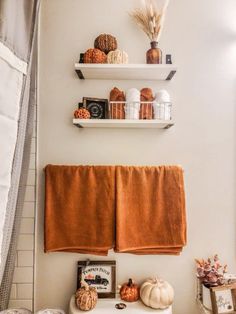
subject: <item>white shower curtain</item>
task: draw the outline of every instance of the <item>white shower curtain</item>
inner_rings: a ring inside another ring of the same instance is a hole
[[[33,120],[36,97],[35,62],[33,44],[35,38],[39,0],[0,0],[0,166],[0,278],[0,310],[7,308],[10,292],[11,283],[13,274],[16,248],[22,210],[30,151],[30,146],[33,129]]]
[[[0,44],[0,69],[1,73],[0,82],[0,145],[1,148],[0,159],[1,168],[0,166],[0,263],[3,264],[3,231],[6,215],[6,211],[9,192],[11,184],[11,177],[13,161],[17,138],[18,128],[18,121],[20,108],[21,92],[23,84],[23,75],[26,74],[27,64],[22,61],[17,59],[12,52],[1,43]],[[3,270],[1,266],[1,276]],[[17,68],[14,66],[17,65]]]

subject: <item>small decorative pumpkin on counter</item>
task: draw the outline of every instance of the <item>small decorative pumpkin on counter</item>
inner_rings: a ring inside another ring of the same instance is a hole
[[[107,62],[107,58],[106,54],[102,51],[98,49],[95,48],[91,48],[87,50],[84,55],[83,60],[84,63],[95,63],[102,64]]]
[[[168,282],[158,278],[155,278],[151,279],[147,279],[142,285],[140,289],[140,295],[141,299],[146,306],[156,309],[165,309],[169,307],[173,302],[174,296],[174,291],[172,287]]]
[[[138,300],[139,298],[139,289],[138,285],[134,283],[132,279],[129,279],[128,283],[123,284],[120,288],[120,295],[121,299],[127,302],[134,302]]]
[[[102,51],[106,54],[110,53],[109,52],[117,49],[117,41],[115,37],[109,34],[101,34],[96,38],[94,43],[94,47],[101,50]]]
[[[80,108],[74,111],[74,117],[77,119],[90,119],[91,116],[89,111],[85,108]]]
[[[91,310],[95,307],[97,303],[98,295],[96,289],[97,288],[91,287],[86,283],[84,281],[82,284],[82,287],[78,289],[75,295],[75,302],[78,308],[83,311],[87,311]]]
[[[107,63],[112,64],[128,64],[128,54],[124,51],[118,50],[118,49],[114,51],[110,51],[107,56]]]

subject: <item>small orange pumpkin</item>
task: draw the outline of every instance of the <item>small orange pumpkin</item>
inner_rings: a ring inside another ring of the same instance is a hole
[[[81,108],[74,111],[74,117],[77,119],[90,119],[90,112],[85,108]]]
[[[107,62],[107,58],[106,54],[102,51],[98,49],[94,48],[91,48],[87,50],[84,55],[84,63],[100,63],[102,64]]]
[[[134,302],[138,300],[139,298],[139,289],[138,285],[134,283],[132,279],[129,279],[128,283],[123,284],[120,289],[120,295],[121,299],[127,302]]]

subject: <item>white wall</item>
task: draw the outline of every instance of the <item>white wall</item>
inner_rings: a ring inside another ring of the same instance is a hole
[[[195,298],[194,258],[207,256],[218,252],[223,261],[228,262],[230,271],[235,271],[235,232],[236,228],[235,213],[235,142],[236,138],[235,119],[236,18],[236,0],[172,0],[169,7],[164,30],[160,45],[165,53],[171,53],[178,70],[176,77],[170,83],[122,81],[78,81],[72,65],[79,59],[79,54],[93,45],[93,41],[99,33],[106,32],[116,35],[120,47],[128,52],[131,63],[145,63],[145,53],[149,46],[149,41],[133,23],[127,13],[135,5],[135,0],[108,1],[104,0],[43,0],[41,8],[39,82],[38,197],[36,275],[36,308],[61,306],[66,309],[68,301],[76,286],[76,261],[89,257],[94,260],[95,257],[64,253],[43,254],[43,200],[44,196],[43,175],[43,168],[47,163],[60,164],[125,164],[140,165],[181,164],[185,170],[185,177],[188,219],[188,244],[181,256],[139,256],[124,254],[110,254],[107,259],[116,259],[119,284],[131,276],[140,282],[148,276],[157,275],[164,277],[174,286],[176,294],[174,306],[174,314],[195,314]],[[157,89],[166,87],[173,97],[176,125],[168,130],[109,130],[103,129],[79,130],[71,124],[72,114],[78,101],[84,96],[108,97],[109,90],[115,86],[125,89],[134,86],[138,88],[149,86]]]

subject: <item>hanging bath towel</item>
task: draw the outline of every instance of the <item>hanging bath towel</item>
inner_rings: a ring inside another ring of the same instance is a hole
[[[57,251],[70,252],[75,252],[87,254],[107,255],[109,249],[113,247],[114,241],[115,199],[115,167],[111,166],[107,167],[103,166],[64,166],[48,165],[45,170],[46,180],[45,193],[45,252],[53,252]]]
[[[119,166],[116,171],[116,252],[140,254],[169,254],[178,255],[182,250],[186,243],[186,225],[185,202],[183,174],[182,167],[174,166],[144,167],[129,167]]]

